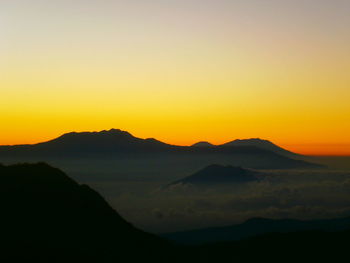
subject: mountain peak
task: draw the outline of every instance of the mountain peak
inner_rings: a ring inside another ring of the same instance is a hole
[[[129,133],[129,132],[118,129],[107,130],[88,132],[70,132],[50,141],[38,144],[39,148],[49,152],[63,152],[76,155],[81,154],[91,155],[103,153],[103,154],[136,153],[143,153],[160,151],[166,148],[172,148],[172,146],[152,138],[144,139],[136,137]]]
[[[109,130],[96,131],[90,132],[72,132],[66,133],[59,137],[70,137],[82,135],[118,135],[129,136],[133,137],[129,132],[118,129],[113,129],[113,128]]]
[[[237,139],[233,141],[240,142],[248,141],[253,142],[264,142],[273,143],[268,140],[263,139],[259,138],[249,138],[247,139]]]
[[[213,164],[204,168],[189,176],[172,183],[172,185],[180,183],[185,184],[210,184],[233,183],[240,183],[259,180],[260,173],[247,169],[237,166],[229,166],[231,165],[226,166],[217,164]]]
[[[117,134],[132,135],[128,132],[120,129],[118,129],[113,128],[109,130],[104,130],[99,133],[116,134]]]
[[[201,141],[199,142],[198,142],[192,145],[192,147],[211,147],[216,146],[206,141]]]
[[[295,157],[299,155],[297,154],[289,151],[271,142],[271,141],[258,138],[251,138],[249,139],[237,139],[226,143],[221,145],[222,146],[252,146],[277,153],[288,157]]]
[[[129,132],[118,129],[112,129],[108,130],[88,132],[72,132],[66,133],[57,138],[48,142],[53,142],[70,143],[68,144],[75,143],[84,144],[105,143],[119,141],[130,141],[143,140],[133,136]]]

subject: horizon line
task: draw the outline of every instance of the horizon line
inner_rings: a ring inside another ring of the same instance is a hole
[[[67,134],[75,133],[79,134],[80,133],[97,133],[114,131],[118,131],[128,133],[137,138],[144,139],[155,139],[163,143],[176,146],[185,146],[189,147],[199,142],[207,142],[215,146],[219,146],[224,144],[230,142],[237,140],[247,140],[258,139],[264,141],[268,141],[274,144],[279,147],[297,154],[313,157],[350,157],[350,143],[349,146],[349,153],[321,153],[318,151],[307,151],[309,150],[302,151],[294,150],[290,149],[290,146],[322,146],[327,146],[336,145],[346,147],[348,143],[341,144],[337,143],[325,143],[289,144],[276,144],[271,140],[267,139],[263,139],[259,137],[241,138],[237,138],[226,141],[222,143],[213,143],[208,140],[199,139],[189,144],[181,144],[169,142],[162,140],[157,139],[153,137],[140,137],[136,136],[131,132],[122,129],[113,128],[109,129],[105,129],[97,131],[96,130],[92,131],[85,131],[87,130],[79,131],[72,131],[68,132],[60,133],[60,135],[54,136],[50,138],[26,143],[0,144],[0,148],[2,146],[8,147],[15,146],[34,145],[51,141],[60,137]]]

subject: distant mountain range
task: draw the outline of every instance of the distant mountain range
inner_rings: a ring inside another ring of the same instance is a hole
[[[279,169],[300,168],[319,168],[323,166],[305,161],[291,158],[285,155],[283,150],[279,150],[280,154],[275,152],[280,148],[266,141],[250,141],[251,143],[239,141],[235,141],[224,145],[205,147],[197,145],[191,146],[178,146],[167,144],[152,138],[144,139],[138,138],[125,131],[114,129],[108,131],[94,132],[67,133],[51,141],[30,145],[0,146],[0,158],[12,158],[19,161],[23,158],[29,157],[33,159],[43,160],[45,161],[52,158],[108,157],[116,158],[122,155],[131,158],[136,155],[143,155],[149,158],[152,156],[186,155],[190,157],[203,157],[210,158],[212,163],[216,163],[216,160],[220,160],[224,157],[228,160],[230,164],[253,168]],[[266,149],[268,145],[270,149]]]
[[[247,169],[244,169],[240,167],[226,166],[219,165],[213,164],[215,165],[210,165],[195,173],[182,179],[176,181],[170,184],[171,185],[181,184],[202,185],[208,185],[212,186],[218,184],[242,183],[256,181],[260,180],[262,175],[261,173]]]
[[[224,146],[229,147],[246,146],[250,146],[257,147],[261,149],[263,149],[274,152],[275,153],[289,157],[300,157],[300,155],[287,150],[282,148],[267,140],[265,140],[257,138],[252,138],[250,139],[238,139],[219,145],[214,145],[208,142],[203,141],[196,143],[191,146],[196,147],[209,147]]]
[[[278,219],[278,220],[262,218],[252,218],[241,224],[222,227],[216,227],[172,233],[162,234],[161,236],[170,240],[183,244],[200,245],[198,244],[236,241],[262,235],[269,233],[288,233],[304,231],[320,231],[333,232],[337,231],[350,230],[350,217],[345,218],[306,221],[290,219]]]

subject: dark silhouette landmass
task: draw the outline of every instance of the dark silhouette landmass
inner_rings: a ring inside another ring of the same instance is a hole
[[[208,142],[204,141],[199,141],[201,142],[198,142],[192,145],[192,147],[214,147],[216,146]]]
[[[182,184],[203,185],[207,185],[212,186],[218,184],[236,183],[236,184],[249,182],[256,181],[260,180],[263,175],[261,173],[247,169],[244,169],[240,167],[225,166],[214,164],[208,166],[193,174],[182,179],[175,181],[169,185]]]
[[[157,237],[137,229],[127,222],[96,192],[86,185],[80,185],[71,179],[58,169],[53,168],[43,163],[6,166],[0,165],[1,235],[0,234],[1,257],[7,256],[11,260],[15,259],[20,262],[117,262],[121,259],[129,259],[134,260],[148,258],[159,260],[169,247],[168,243]]]
[[[2,262],[93,262],[97,263],[106,262],[176,262],[180,263],[207,262],[249,262],[256,261],[283,262],[291,260],[305,261],[326,260],[334,262],[348,256],[348,240],[350,235],[349,231],[343,231],[331,233],[319,231],[314,231],[287,233],[273,233],[237,242],[225,242],[199,246],[184,246],[169,242],[161,238],[137,229],[127,222],[96,192],[85,185],[80,185],[68,177],[60,170],[43,163],[5,166],[0,165],[0,196],[1,204],[0,231],[0,255]]]
[[[288,157],[295,158],[299,158],[303,157],[302,155],[289,151],[271,142],[272,141],[265,140],[258,138],[252,138],[250,139],[237,139],[223,144],[217,145],[215,145],[205,141],[198,142],[192,145],[192,147],[218,147],[223,146],[227,147],[248,146],[253,146],[262,149],[274,152],[275,153]]]
[[[192,250],[196,252],[196,262],[287,262],[340,262],[349,257],[348,250],[348,242],[350,234],[350,230],[337,232],[311,231],[306,231],[286,233],[271,233],[240,241],[226,242],[197,246]]]
[[[323,166],[305,161],[293,159],[266,149],[260,147],[248,145],[224,145],[212,147],[184,146],[177,146],[164,143],[152,138],[147,139],[143,139],[132,136],[130,133],[115,129],[107,131],[95,132],[67,133],[53,140],[47,142],[30,145],[0,146],[0,157],[10,159],[19,160],[30,157],[32,160],[43,161],[48,161],[52,158],[127,158],[131,159],[145,157],[150,158],[163,158],[167,157],[172,158],[181,157],[186,155],[186,159],[191,158],[195,158],[198,162],[198,158],[213,160],[212,163],[216,163],[224,158],[230,160],[230,164],[259,169],[289,169],[322,168]]]
[[[297,157],[301,157],[300,154],[297,154],[287,150],[267,140],[265,140],[258,138],[253,138],[249,139],[239,139],[220,145],[223,146],[229,147],[236,146],[252,146],[267,150],[284,156],[293,158]]]
[[[161,236],[170,240],[183,244],[200,245],[200,244],[221,242],[228,241],[236,241],[262,235],[269,233],[289,233],[301,231],[322,231],[333,232],[337,231],[350,230],[350,217],[331,219],[317,220],[309,220],[307,221],[291,219],[278,219],[256,218],[252,218],[241,224],[222,227],[214,227],[202,229],[187,231],[162,234]]]

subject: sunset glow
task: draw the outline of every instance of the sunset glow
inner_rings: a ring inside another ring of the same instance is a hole
[[[171,144],[188,145],[203,140],[218,144],[239,138],[264,138],[295,152],[316,155],[350,155],[350,15],[350,2],[341,0],[329,1],[282,1],[272,0],[228,1],[224,0],[150,1],[141,0],[121,1],[66,1],[16,0],[0,2],[0,122],[0,145],[34,143],[49,140],[69,131],[98,131],[113,128],[125,130],[140,138],[152,137]]]

